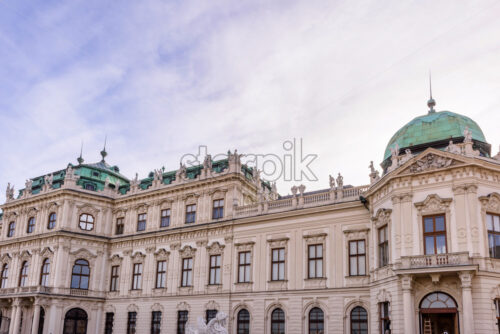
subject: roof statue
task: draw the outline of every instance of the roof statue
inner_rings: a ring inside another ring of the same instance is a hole
[[[229,334],[226,328],[226,324],[227,316],[224,312],[218,312],[215,318],[211,319],[207,325],[202,317],[197,318],[198,327],[199,328],[195,329],[190,326],[187,327],[187,333],[190,334]]]
[[[48,189],[49,187],[49,190],[52,186],[53,182],[53,175],[51,174],[47,175],[44,178],[45,183]]]
[[[210,154],[207,154],[204,160],[203,164],[203,168],[206,169],[212,169],[212,158]]]
[[[464,139],[464,143],[468,143],[472,142],[472,132],[470,131],[468,126],[466,126],[463,132]]]
[[[29,180],[26,180],[25,187],[25,194],[31,194],[32,190],[33,181],[31,179],[27,179]]]
[[[462,152],[461,148],[457,145],[453,143],[453,140],[450,140],[448,145],[445,150],[446,151],[455,154],[462,154]]]
[[[374,164],[373,161],[371,161],[369,166],[370,170],[370,174],[369,175],[371,184],[379,180],[380,178],[379,171],[378,171],[374,168]]]
[[[329,175],[329,181],[330,189],[334,189],[335,187],[335,178],[331,175]]]
[[[11,188],[11,186],[9,182],[6,190],[6,198],[7,200],[11,200],[14,199],[14,184]]]
[[[337,183],[337,187],[341,189],[343,188],[343,177],[339,172],[336,180]]]
[[[120,193],[120,189],[119,191],[120,185],[121,185],[119,180],[116,180],[115,185],[115,189],[117,193]]]
[[[408,149],[405,149],[405,154],[401,159],[399,163],[400,164],[402,165],[403,164],[410,160],[413,156],[410,149],[406,148]]]
[[[70,165],[69,164],[66,170],[65,179],[70,179],[70,180],[74,178],[75,174],[74,173],[73,167]]]

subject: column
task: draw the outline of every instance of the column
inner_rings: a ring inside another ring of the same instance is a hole
[[[19,300],[15,299],[12,303],[11,309],[12,308],[11,316],[11,320],[9,328],[9,333],[18,333],[19,331],[19,319],[20,311]],[[16,329],[16,322],[17,324],[17,332]]]
[[[461,281],[462,293],[463,324],[464,326],[462,333],[474,333],[473,305],[472,298],[472,272],[461,272],[459,275]]]
[[[121,262],[120,273],[120,281],[119,288],[120,294],[121,296],[125,296],[129,295],[129,291],[131,286],[131,282],[129,280],[131,276],[130,277],[131,260],[132,250],[126,250],[124,251],[123,252],[123,261]]]
[[[404,334],[415,334],[415,323],[413,319],[414,311],[413,311],[412,288],[412,275],[403,275],[402,280],[403,297],[404,323]]]
[[[56,261],[55,266],[51,266],[51,272],[55,272],[54,287],[57,288],[61,288],[62,282],[62,276],[63,256],[63,247],[62,245],[58,245],[53,248],[56,250]],[[65,264],[67,265],[72,266],[72,264]]]
[[[34,313],[31,331],[31,334],[37,334],[38,332],[39,323],[40,317],[40,306],[38,300],[35,299],[34,306]]]

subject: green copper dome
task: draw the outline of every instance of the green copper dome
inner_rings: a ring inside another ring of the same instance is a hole
[[[410,147],[446,140],[463,137],[464,128],[468,127],[472,134],[472,139],[486,144],[486,140],[480,127],[471,118],[448,111],[441,111],[439,112],[431,112],[425,115],[417,117],[403,127],[393,135],[386,148],[384,155],[384,161],[391,156],[391,149],[398,145],[400,149]]]

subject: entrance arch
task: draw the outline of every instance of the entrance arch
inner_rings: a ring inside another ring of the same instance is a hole
[[[87,313],[83,310],[79,308],[73,308],[68,311],[65,316],[64,325],[64,330],[63,334],[87,334],[87,326],[88,318]]]
[[[420,333],[423,334],[445,333],[452,334],[459,334],[458,321],[457,303],[451,296],[446,293],[437,291],[427,295],[420,301]]]

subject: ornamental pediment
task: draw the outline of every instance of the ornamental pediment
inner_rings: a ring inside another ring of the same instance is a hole
[[[458,160],[444,153],[440,155],[441,151],[433,150],[426,153],[417,156],[411,159],[402,166],[401,171],[397,173],[397,175],[414,174],[433,171],[435,170],[447,168],[452,166],[456,166],[463,165],[465,161]]]
[[[496,213],[500,213],[500,194],[496,192],[494,192],[486,196],[483,196],[479,197],[483,210],[486,211]]]

